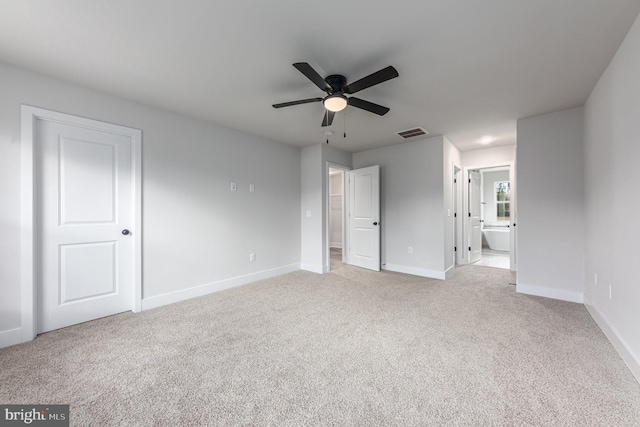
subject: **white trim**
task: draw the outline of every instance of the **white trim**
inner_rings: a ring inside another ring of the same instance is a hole
[[[14,345],[24,342],[22,338],[22,328],[20,327],[9,330],[3,331],[0,332],[0,348],[8,347]]]
[[[142,311],[142,236],[143,232],[142,221],[142,130],[129,129],[134,132],[131,134],[132,146],[132,197],[134,202],[132,208],[133,210],[132,215],[134,219],[135,228],[138,232],[133,235],[134,241],[134,298],[132,311],[135,313]]]
[[[319,274],[323,274],[325,271],[323,270],[327,267],[325,266],[309,264],[302,264],[300,268],[300,269],[311,272]]]
[[[349,237],[347,223],[348,218],[347,187],[346,182],[347,174],[351,169],[350,167],[327,161],[325,165],[324,174],[324,184],[325,188],[324,197],[325,203],[323,227],[325,228],[324,237],[323,248],[325,263],[318,271],[313,265],[308,268],[302,267],[302,269],[323,274],[330,272],[330,249],[335,243],[330,243],[330,169],[337,169],[342,171],[342,182],[343,186],[342,197],[342,212],[343,216],[342,227],[342,246],[347,247]],[[343,249],[343,262],[347,263],[345,251]]]
[[[37,264],[36,255],[37,242],[35,232],[36,228],[35,219],[36,208],[35,196],[36,192],[35,183],[35,128],[37,120],[45,120],[74,125],[113,133],[130,137],[132,144],[132,184],[133,212],[135,223],[132,235],[134,242],[134,292],[131,311],[138,312],[141,308],[142,284],[142,255],[141,172],[142,168],[141,149],[142,132],[140,130],[75,116],[30,106],[22,105],[21,110],[21,327],[22,343],[34,339],[37,333],[36,322],[37,310],[35,282]]]
[[[36,337],[36,300],[34,290],[35,267],[34,214],[34,152],[33,148],[35,131],[35,112],[23,105],[21,109],[21,252],[20,256],[21,262],[21,320],[22,342],[28,342]]]
[[[462,201],[462,221],[461,231],[462,241],[460,255],[460,264],[469,264],[469,253],[468,249],[469,235],[469,223],[468,216],[469,210],[468,189],[469,171],[475,170],[479,170],[497,167],[508,167],[509,171],[511,196],[511,215],[510,224],[516,223],[517,215],[517,186],[516,165],[515,160],[505,162],[497,161],[479,165],[465,166],[462,170],[462,175],[463,183],[461,191]],[[510,271],[517,272],[517,230],[513,227],[510,239]]]
[[[178,302],[202,296],[227,289],[278,276],[300,270],[300,264],[292,264],[284,266],[249,274],[186,289],[172,292],[152,297],[146,298],[142,300],[142,310],[147,310]]]
[[[516,286],[516,292],[518,293],[549,298],[576,303],[583,303],[584,299],[584,294],[580,292],[549,288],[522,284],[518,283]]]
[[[640,384],[640,357],[634,353],[630,347],[613,326],[609,322],[607,319],[589,299],[585,294],[584,299],[584,304],[591,316],[611,343],[628,367],[636,379]]]
[[[445,279],[450,279],[453,275],[455,271],[455,262],[454,265],[452,265],[448,268],[445,270]]]
[[[454,215],[453,222],[453,235],[454,239],[453,243],[454,249],[454,264],[460,265],[464,264],[463,255],[463,228],[462,224],[463,216],[463,205],[462,201],[463,193],[463,178],[463,169],[453,161],[453,177],[454,181],[452,185],[452,196],[454,196],[452,202],[452,210]]]
[[[382,269],[384,270],[402,273],[418,276],[437,279],[444,280],[446,279],[446,272],[442,271],[431,270],[399,265],[391,264],[387,263],[382,265]]]
[[[515,161],[509,162],[510,199],[511,201],[510,208],[510,226],[511,230],[510,237],[510,271],[517,272],[517,228],[513,225],[517,223],[517,183],[515,165]]]

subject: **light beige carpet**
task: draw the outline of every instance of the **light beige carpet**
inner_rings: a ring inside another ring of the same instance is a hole
[[[0,403],[70,403],[72,424],[82,426],[264,425],[283,426],[320,425],[344,426],[501,425],[627,426],[640,424],[640,386],[582,305],[516,294],[509,271],[482,267],[460,267],[452,280],[441,281],[388,272],[374,273],[337,263],[333,272],[322,276],[302,271],[138,314],[127,313],[47,333],[29,343],[0,350]]]

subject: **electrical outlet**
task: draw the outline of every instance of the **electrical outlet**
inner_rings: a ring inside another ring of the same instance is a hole
[[[594,275],[594,285],[597,286],[598,284],[598,277],[596,272]]]
[[[231,191],[237,191],[237,184],[235,182],[231,182],[231,186],[230,187]]]
[[[413,253],[413,247],[409,246],[411,247],[408,247],[408,253],[411,254]]]
[[[612,299],[612,286],[613,285],[609,284],[609,299]]]
[[[256,260],[256,256],[255,253],[250,253],[249,257],[249,261],[252,262],[254,262]]]
[[[250,184],[249,187],[249,192],[255,192],[255,188],[254,184]]]

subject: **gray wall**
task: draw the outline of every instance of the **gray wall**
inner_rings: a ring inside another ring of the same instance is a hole
[[[640,113],[640,17],[635,23],[612,61],[592,92],[585,106],[584,155],[585,200],[586,216],[586,255],[585,302],[600,325],[619,350],[640,382],[640,287],[638,279],[640,228],[635,217],[640,210],[640,200],[638,196],[640,145],[638,126]],[[597,287],[594,281],[595,273],[598,277]],[[613,291],[609,298],[609,283]]]
[[[583,152],[583,108],[576,108],[518,120],[517,125],[518,144],[517,149],[518,218],[517,222],[518,238],[518,265],[517,292],[540,295],[569,301],[582,302],[584,289],[584,231]]]
[[[510,146],[501,146],[478,149],[477,150],[465,151],[461,153],[461,158],[464,168],[478,168],[498,166],[503,166],[515,161],[515,155],[516,147],[512,145]]]
[[[16,68],[0,64],[0,207],[0,342],[2,332],[20,327],[20,105],[24,104],[140,129],[143,133],[143,299],[286,266],[300,267],[300,149],[114,97]],[[238,182],[238,192],[230,192],[231,181]],[[257,261],[249,263],[249,252],[256,252]],[[249,183],[255,184],[256,193],[248,193]]]
[[[445,209],[443,194],[443,137],[438,136],[376,149],[353,153],[353,165],[356,169],[380,164],[381,206],[381,249],[383,268],[430,277],[444,277],[444,240],[443,213]],[[409,254],[407,249],[413,246],[413,253]]]

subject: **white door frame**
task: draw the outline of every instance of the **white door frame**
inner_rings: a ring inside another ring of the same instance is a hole
[[[346,250],[349,238],[348,233],[347,219],[348,219],[348,198],[347,172],[352,168],[330,162],[326,162],[325,171],[325,243],[325,264],[323,267],[323,273],[326,273],[330,271],[330,232],[329,224],[330,210],[330,178],[329,173],[330,169],[338,169],[343,171],[342,215],[343,213],[342,230],[343,247],[342,252],[342,262],[348,263],[348,254]]]
[[[483,184],[483,175],[480,169],[469,169],[467,172],[466,186],[467,192],[466,191],[467,205],[467,213],[465,218],[467,226],[467,232],[465,236],[465,249],[467,250],[466,255],[466,263],[471,263],[471,259],[473,252],[472,242],[474,241],[473,237],[474,229],[472,225],[473,219],[474,218],[471,214],[471,192],[472,182],[470,173],[477,173],[479,176],[479,194],[477,195],[479,200],[479,214],[480,218],[478,223],[480,228],[480,258],[472,262],[477,262],[482,256],[482,227],[483,211],[484,211],[482,202]]]
[[[513,223],[516,223],[517,211],[517,207],[515,201],[517,190],[517,184],[515,181],[516,173],[514,161],[504,162],[490,162],[476,166],[463,167],[463,179],[465,184],[462,188],[465,194],[462,199],[463,203],[463,216],[464,218],[462,231],[464,242],[468,242],[470,229],[469,231],[468,216],[469,211],[468,200],[468,188],[469,172],[473,170],[484,169],[503,166],[508,166],[510,173],[510,187],[512,202],[510,206],[512,218],[510,224],[512,226],[510,252],[511,264],[510,271],[517,271],[516,257],[517,239],[517,235],[514,231]],[[469,257],[467,244],[462,244],[462,264],[468,264]]]
[[[454,163],[453,166],[453,189],[452,193],[453,195],[452,208],[454,217],[453,222],[454,248],[454,266],[464,264],[462,245],[464,247],[462,227],[463,211],[461,202],[463,193],[462,189],[463,171],[461,167]]]
[[[37,153],[35,127],[38,120],[46,120],[108,132],[130,137],[132,142],[132,186],[134,229],[132,236],[134,240],[134,292],[132,304],[134,313],[141,311],[142,288],[142,268],[141,232],[142,228],[141,205],[141,144],[142,132],[138,130],[25,105],[21,105],[21,250],[20,254],[21,264],[21,326],[22,342],[32,341],[37,333],[37,299],[36,280],[38,272],[37,253],[39,243],[37,233],[36,215],[38,211],[37,196],[39,190],[36,186],[35,157]]]
[[[509,162],[510,191],[510,227],[511,231],[510,236],[510,271],[517,272],[517,257],[518,253],[517,248],[517,230],[516,226],[517,222],[517,188],[516,173],[513,162]]]

